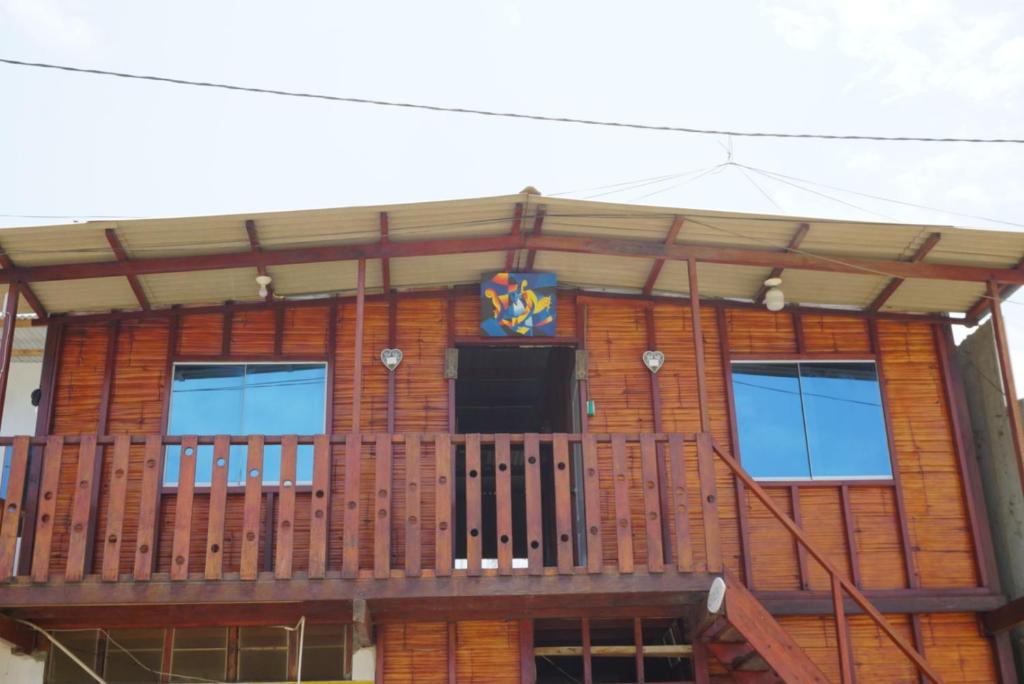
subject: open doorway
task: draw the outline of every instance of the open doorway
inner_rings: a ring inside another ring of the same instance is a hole
[[[579,422],[578,397],[574,375],[575,354],[573,348],[557,346],[487,346],[460,347],[456,388],[456,430],[460,433],[577,433]],[[481,477],[482,555],[487,565],[497,558],[495,457],[493,444],[483,444],[481,450]],[[527,554],[524,455],[522,446],[517,444],[511,450],[513,554],[518,565],[524,563]],[[540,451],[544,565],[555,564],[554,476],[551,444],[542,442]],[[464,447],[456,451],[456,541],[454,550],[457,568],[466,557],[466,500]],[[572,500],[577,522],[581,520],[575,482],[579,457],[574,446],[572,469],[574,473]]]

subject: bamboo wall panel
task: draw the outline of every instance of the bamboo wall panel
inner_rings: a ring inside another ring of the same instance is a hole
[[[457,681],[461,684],[520,684],[519,622],[512,620],[490,620],[457,622],[455,652]]]
[[[801,313],[800,317],[804,343],[808,353],[839,353],[866,354],[871,352],[871,343],[866,319],[852,316],[835,316]]]
[[[220,313],[205,313],[201,314],[185,314],[180,317],[180,323],[178,347],[178,353],[185,355],[219,355],[222,350],[222,343],[224,316]]]
[[[921,631],[924,653],[948,682],[975,684],[994,682],[998,680],[992,643],[980,630],[977,615],[952,613],[923,615],[921,619]]]
[[[284,312],[282,347],[282,353],[292,355],[309,355],[313,357],[319,357],[326,353],[328,318],[328,305],[322,306],[306,306],[286,308]]]
[[[267,355],[274,353],[274,343],[276,324],[275,310],[269,309],[254,310],[247,309],[233,312],[231,327],[231,354],[240,356],[249,355]]]
[[[747,497],[750,550],[754,565],[752,570],[755,578],[755,585],[758,590],[793,590],[800,589],[800,581],[796,542],[794,538],[757,498],[751,495]],[[767,490],[774,503],[787,515],[792,517],[792,508],[789,488],[772,487]]]
[[[851,615],[848,620],[855,673],[858,682],[903,682],[907,684],[916,684],[918,680],[913,666],[892,641],[868,617],[861,615]],[[896,629],[902,638],[910,644],[914,644],[910,619],[905,615],[890,615],[884,616]],[[925,655],[932,663],[932,655],[926,651]]]
[[[854,529],[854,536],[859,558],[862,589],[895,589],[909,586],[900,538],[901,533],[898,521],[895,493],[892,487],[874,487],[858,486],[849,488],[851,513]]]
[[[847,580],[852,579],[846,532],[838,487],[807,487],[799,490],[799,508],[805,531],[814,545],[825,553]],[[828,574],[812,557],[808,556],[807,563],[808,575],[806,579],[810,589],[825,591],[830,589],[832,583]],[[866,562],[872,562],[873,558],[867,557]]]
[[[931,326],[914,322],[879,321],[878,328],[897,459],[901,475],[907,520],[916,569],[923,587],[975,586],[977,582],[973,543],[954,443],[945,401],[941,371]]]
[[[772,313],[765,310],[743,309],[731,309],[726,312],[730,349],[734,353],[796,353],[797,344],[793,318],[788,312]]]
[[[382,658],[383,666],[381,676],[383,684],[448,684],[448,625],[444,622],[406,623],[384,624],[378,626],[378,648],[383,650]]]
[[[779,623],[828,679],[829,682],[841,682],[840,676],[836,636],[833,617],[829,616],[781,616],[776,618]],[[858,679],[858,681],[870,682],[887,680]],[[757,577],[759,584],[761,575]]]

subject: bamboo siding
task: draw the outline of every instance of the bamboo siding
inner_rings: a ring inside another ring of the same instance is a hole
[[[449,683],[449,672],[453,671],[459,684],[518,684],[520,680],[519,621],[482,620],[480,621],[399,623],[380,625],[378,635],[378,648],[382,650],[383,670],[381,674],[384,684],[418,684],[422,682],[444,684]]]

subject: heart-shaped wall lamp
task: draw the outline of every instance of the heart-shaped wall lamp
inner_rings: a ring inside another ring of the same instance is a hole
[[[660,351],[652,351],[648,350],[643,353],[642,357],[644,365],[653,373],[657,373],[661,368],[664,365],[665,357],[664,353]]]
[[[393,372],[400,364],[403,358],[403,352],[398,348],[393,349],[387,348],[381,351],[380,357],[382,364],[386,367],[389,372]]]

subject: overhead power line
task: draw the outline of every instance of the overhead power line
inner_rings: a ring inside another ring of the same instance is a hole
[[[16,66],[48,69],[83,74],[88,74],[253,93],[358,104],[514,119],[631,129],[709,135],[722,135],[761,138],[839,140],[856,140],[890,142],[967,143],[998,144],[1024,144],[1024,139],[1006,138],[933,137],[921,136],[887,136],[855,134],[788,133],[722,130],[613,121],[466,108],[372,99],[236,85],[230,84],[77,67],[4,58],[0,58],[0,63]]]

